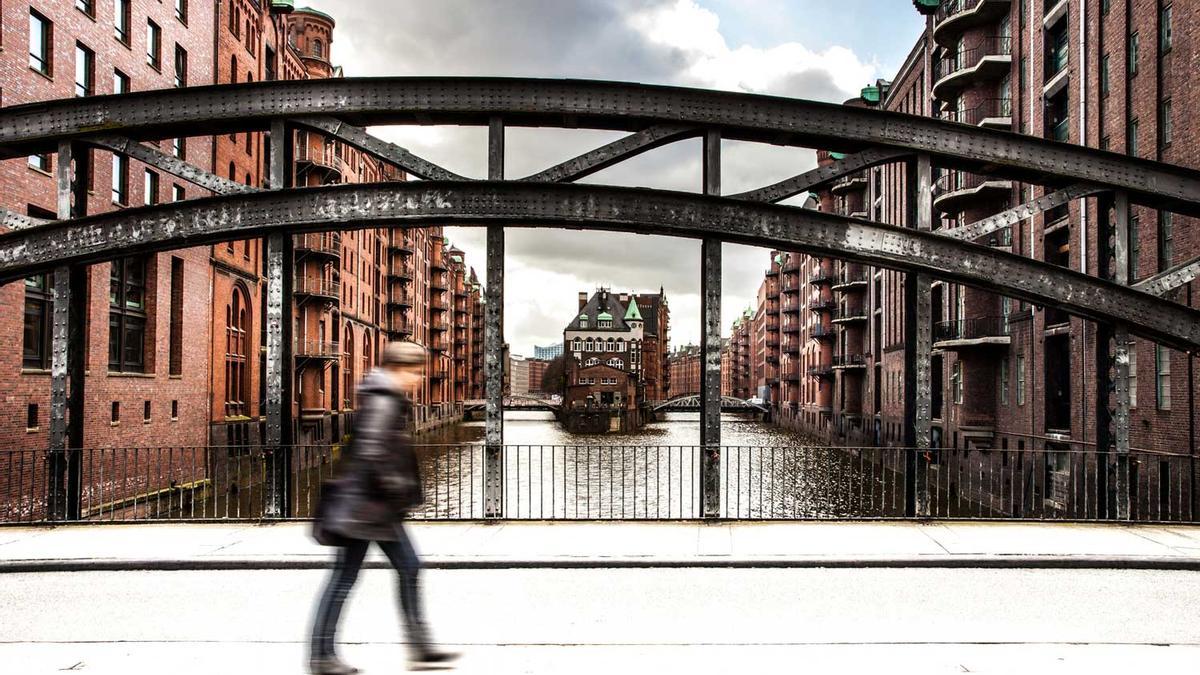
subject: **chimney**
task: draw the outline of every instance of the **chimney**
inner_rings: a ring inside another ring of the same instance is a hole
[[[582,310],[587,303],[588,299],[588,294],[585,292],[578,292],[579,305],[579,309]]]

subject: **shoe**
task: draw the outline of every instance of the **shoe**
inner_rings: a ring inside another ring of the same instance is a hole
[[[314,675],[353,675],[360,672],[359,669],[353,667],[343,662],[337,656],[316,657],[310,660],[310,672]]]
[[[460,654],[456,652],[441,651],[427,644],[412,647],[409,661],[411,670],[422,670],[444,666],[459,658]]]

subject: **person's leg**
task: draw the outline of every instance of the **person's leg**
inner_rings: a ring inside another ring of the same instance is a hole
[[[413,642],[423,639],[424,619],[419,587],[420,562],[406,530],[402,524],[396,525],[397,541],[378,542],[398,574],[398,588],[401,611]]]
[[[367,540],[351,540],[348,544],[339,548],[336,564],[323,593],[314,622],[311,643],[311,658],[316,659],[335,656],[335,635],[343,604],[356,580],[369,545]]]

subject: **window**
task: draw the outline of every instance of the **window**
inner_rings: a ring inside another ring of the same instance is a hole
[[[120,70],[114,69],[113,76],[113,94],[124,94],[130,92],[130,78]]]
[[[110,420],[111,424],[118,424],[120,420],[120,404],[118,401],[112,401],[111,406]]]
[[[1137,408],[1137,389],[1138,385],[1137,362],[1137,346],[1135,341],[1131,340],[1129,344],[1129,375],[1128,380],[1130,407]]]
[[[29,21],[29,64],[30,68],[46,76],[52,76],[52,24],[44,17],[31,9]]]
[[[186,159],[186,139],[182,137],[178,137],[172,140],[172,153],[174,157],[181,159]]]
[[[174,58],[174,87],[179,88],[187,86],[188,57],[187,52],[177,44],[175,47]]]
[[[264,60],[265,70],[265,81],[273,81],[277,78],[275,67],[275,50],[269,45],[265,47],[265,56]]]
[[[1128,267],[1128,282],[1132,283],[1137,280],[1140,261],[1140,255],[1141,251],[1140,242],[1140,215],[1136,214],[1130,216],[1129,227],[1129,244]]]
[[[94,95],[94,52],[82,44],[77,42],[75,50],[75,95],[79,98]]]
[[[117,154],[113,154],[112,181],[112,201],[117,204],[122,205],[128,205],[128,158],[123,155]]]
[[[313,40],[311,50],[311,54],[313,57],[322,58],[323,56],[323,43],[321,39],[317,38]]]
[[[1111,0],[1101,0],[1101,11],[1103,15],[1107,15],[1109,13],[1111,2]]]
[[[177,202],[185,200],[185,190],[183,186],[179,184],[173,184],[172,189],[172,202]]]
[[[1138,33],[1134,32],[1129,36],[1128,45],[1128,71],[1130,76],[1135,76],[1138,71],[1138,52],[1139,38]]]
[[[179,409],[178,400],[171,400],[171,420],[177,420],[179,416]]]
[[[156,69],[161,69],[161,29],[153,20],[148,20],[146,36],[147,38],[147,63],[152,67]]]
[[[1162,410],[1171,410],[1170,367],[1170,351],[1161,345],[1156,345],[1156,387],[1157,409]]]
[[[1163,54],[1171,51],[1173,45],[1172,26],[1172,5],[1168,4],[1162,7],[1160,17],[1160,49]]]
[[[128,46],[130,42],[131,6],[131,0],[115,0],[114,15],[114,34],[117,39]]]
[[[1171,99],[1167,99],[1161,102],[1159,114],[1160,147],[1164,148],[1171,145],[1173,134],[1172,107],[1172,103]]]
[[[175,0],[175,15],[178,20],[186,24],[187,23],[188,5],[187,0]]]
[[[1016,400],[1018,405],[1025,405],[1025,385],[1026,381],[1025,364],[1025,356],[1022,354],[1017,356],[1016,363]]]
[[[146,260],[142,258],[124,258],[111,263],[110,281],[109,372],[144,372],[147,316],[146,293]]]
[[[572,351],[581,351],[583,347],[583,342],[578,338],[573,341],[572,346]]]
[[[1000,363],[999,384],[999,398],[1001,405],[1009,405],[1009,358],[1003,358]]]
[[[1069,56],[1069,28],[1066,22],[1061,22],[1045,36],[1045,69],[1044,78],[1047,83],[1066,68]]]
[[[1173,213],[1168,211],[1160,211],[1158,219],[1159,226],[1158,233],[1158,268],[1159,272],[1167,270],[1171,266],[1173,258],[1173,231],[1174,233]]]
[[[49,173],[51,170],[51,160],[50,156],[47,152],[46,154],[40,154],[30,155],[27,160],[28,166],[37,170]]]
[[[146,168],[144,175],[144,205],[153,205],[158,203],[158,198],[159,178],[158,174]]]
[[[580,324],[580,328],[584,329],[588,328],[588,316],[580,316],[579,322]],[[589,348],[590,350],[590,345]]]
[[[95,15],[94,0],[75,0],[75,7],[90,17],[94,17]]]
[[[1129,121],[1127,132],[1127,154],[1131,156],[1137,156],[1139,152],[1138,138],[1139,124],[1139,120],[1135,118]]]
[[[169,375],[175,376],[182,375],[183,337],[184,328],[183,323],[184,263],[182,259],[177,257],[172,257],[171,261],[169,333]]]
[[[1110,91],[1110,57],[1107,53],[1103,55],[1101,63],[1100,82],[1100,92],[1103,96],[1107,96]]]
[[[225,401],[226,417],[245,416],[248,412],[246,401],[247,379],[246,375],[248,348],[247,343],[249,331],[249,309],[243,292],[240,287],[235,287],[226,308]]]
[[[50,365],[50,344],[52,333],[52,275],[43,274],[26,278],[25,283],[25,303],[23,341],[23,368],[46,370]]]
[[[952,393],[955,404],[963,404],[963,370],[961,361],[956,361],[953,367],[951,377],[952,389]]]
[[[1070,138],[1070,128],[1069,124],[1070,110],[1068,88],[1063,88],[1059,93],[1047,100],[1045,112],[1046,121],[1046,137],[1061,142],[1067,142]]]
[[[152,406],[151,401],[145,399],[143,409],[143,422],[148,424],[151,420]]]
[[[27,407],[27,417],[26,428],[30,430],[36,430],[39,426],[39,411],[38,404],[34,403],[30,403]]]

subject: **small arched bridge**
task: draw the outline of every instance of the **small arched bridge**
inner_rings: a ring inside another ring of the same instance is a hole
[[[703,402],[699,394],[691,394],[677,397],[667,400],[648,403],[649,409],[655,412],[697,412],[702,410]],[[754,403],[747,400],[729,396],[721,396],[721,412],[746,412],[750,411],[769,412],[767,405]]]
[[[562,408],[561,403],[529,395],[516,394],[503,397],[503,408],[507,410],[532,410],[557,412]],[[465,401],[463,407],[465,412],[476,412],[486,410],[487,399],[475,399]]]

